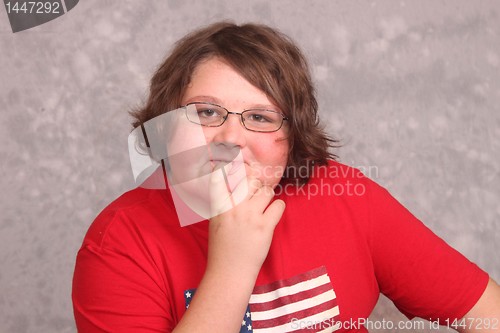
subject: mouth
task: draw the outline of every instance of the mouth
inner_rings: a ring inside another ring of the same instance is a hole
[[[228,175],[232,175],[238,172],[238,171],[247,163],[242,160],[229,160],[211,159],[209,161],[212,168],[212,171],[223,168],[227,173]]]

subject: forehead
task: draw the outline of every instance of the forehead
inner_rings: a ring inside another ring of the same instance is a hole
[[[182,99],[182,104],[197,101],[209,102],[221,105],[230,108],[246,108],[260,106],[276,108],[276,104],[272,102],[264,92],[250,83],[244,76],[226,62],[219,58],[210,58],[199,63],[194,70],[189,83],[186,87]]]

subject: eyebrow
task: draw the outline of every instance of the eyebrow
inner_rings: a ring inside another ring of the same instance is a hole
[[[195,96],[187,100],[184,104],[186,104],[194,102],[207,102],[216,104],[220,105],[220,100],[212,96],[200,95],[199,96]]]
[[[187,104],[195,102],[206,102],[216,104],[224,107],[223,103],[217,98],[213,96],[202,95],[198,95],[188,99],[184,104]],[[277,106],[270,104],[251,104],[249,105],[251,106],[243,108],[246,110],[251,109],[264,109],[268,110],[281,112],[280,108]]]

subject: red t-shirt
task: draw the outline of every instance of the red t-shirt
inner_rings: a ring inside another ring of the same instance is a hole
[[[306,329],[313,331],[367,331],[362,325],[373,309],[381,291],[407,316],[442,321],[463,317],[479,299],[486,287],[488,275],[430,231],[384,189],[362,175],[358,170],[330,161],[327,167],[318,167],[307,185],[301,188],[286,185],[277,190],[277,196],[286,202],[286,209],[275,230],[269,254],[261,269],[247,312],[242,321],[242,332],[282,332]],[[73,302],[77,328],[82,332],[170,332],[177,324],[193,296],[205,270],[208,238],[208,221],[181,228],[168,190],[150,190],[138,188],[125,194],[105,208],[92,224],[78,253],[73,284]]]

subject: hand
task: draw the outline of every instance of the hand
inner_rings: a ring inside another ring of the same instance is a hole
[[[219,274],[235,274],[243,276],[247,274],[256,276],[268,254],[274,230],[285,209],[285,203],[281,200],[276,200],[269,204],[274,197],[274,191],[270,186],[264,185],[257,179],[249,177],[242,180],[236,187],[233,192],[229,192],[223,170],[213,174],[210,185],[210,189],[213,205],[213,213],[214,217],[210,219],[208,259],[207,271],[215,271]],[[223,213],[216,215],[219,211]]]

